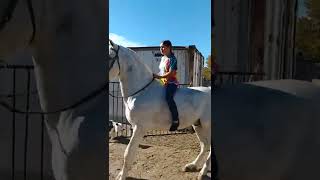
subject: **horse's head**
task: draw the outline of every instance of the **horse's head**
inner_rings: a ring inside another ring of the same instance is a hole
[[[114,79],[119,75],[120,71],[119,56],[119,52],[120,46],[116,44],[110,40],[109,41],[109,62],[108,60],[109,68],[109,80],[113,80]]]
[[[132,76],[130,77],[137,76],[141,76],[136,74],[145,74],[148,76],[152,76],[152,72],[150,68],[144,63],[143,62],[141,58],[136,52],[129,48],[121,46],[116,44],[110,40],[109,41],[109,58],[108,62],[109,66],[109,80],[112,80],[117,77],[120,77],[120,73],[124,76]],[[130,75],[127,74],[130,73]],[[132,75],[135,74],[137,75]]]

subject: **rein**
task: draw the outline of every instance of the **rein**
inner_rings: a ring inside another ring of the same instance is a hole
[[[5,27],[10,21],[12,19],[13,13],[18,3],[18,0],[11,0],[9,3],[8,7],[5,10],[5,12],[1,18],[0,25],[0,31],[5,28]],[[32,33],[31,37],[29,41],[30,45],[32,43],[35,37],[36,29],[35,18],[34,11],[31,0],[27,0],[27,3],[29,12],[32,25],[33,30]]]
[[[96,90],[91,93],[73,104],[53,111],[42,112],[40,111],[24,111],[14,108],[7,103],[3,101],[0,101],[0,105],[1,105],[7,109],[12,112],[24,114],[26,113],[31,114],[44,114],[42,115],[49,114],[53,114],[62,112],[68,110],[73,109],[87,102],[88,102],[99,95],[103,92],[107,90],[109,86],[107,82],[107,84],[104,84],[103,86]]]
[[[123,96],[116,96],[112,94],[109,92],[109,95],[115,98],[126,98],[131,97],[137,94],[142,91],[150,85],[154,80],[154,78],[152,78],[152,80],[142,88],[134,93],[130,95],[125,97]]]
[[[110,57],[109,55],[109,59],[111,59],[111,65],[109,67],[109,73],[111,69],[112,69],[115,62],[116,61],[117,61],[119,70],[118,77],[120,74],[120,70],[121,68],[119,60],[119,52],[120,46],[118,46],[118,49],[112,49],[115,50],[116,55],[114,57]],[[109,91],[109,95],[112,97],[117,98],[127,98],[135,95],[142,91],[146,88],[154,81],[154,76],[149,83],[148,83],[143,87],[141,89],[130,95],[125,97],[123,96],[116,96],[112,94]],[[112,40],[111,42],[110,40],[111,44],[112,46],[113,44]]]

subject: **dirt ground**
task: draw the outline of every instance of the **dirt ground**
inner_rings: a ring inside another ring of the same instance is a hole
[[[178,135],[152,136],[145,137],[137,152],[132,168],[129,172],[129,180],[192,180],[196,179],[199,172],[184,172],[183,167],[194,160],[198,154],[200,150],[199,142],[195,134],[180,134]],[[109,179],[114,180],[122,167],[124,151],[129,141],[127,138],[117,138],[109,141]],[[208,176],[211,176],[209,172]]]

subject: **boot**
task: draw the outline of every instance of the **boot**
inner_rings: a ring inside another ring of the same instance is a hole
[[[170,127],[169,131],[176,131],[179,125],[179,118],[178,120],[174,120],[172,123],[171,127]]]

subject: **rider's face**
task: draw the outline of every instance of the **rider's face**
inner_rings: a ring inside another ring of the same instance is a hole
[[[170,47],[163,45],[163,43],[161,43],[160,46],[160,51],[162,55],[168,56],[170,53]]]

